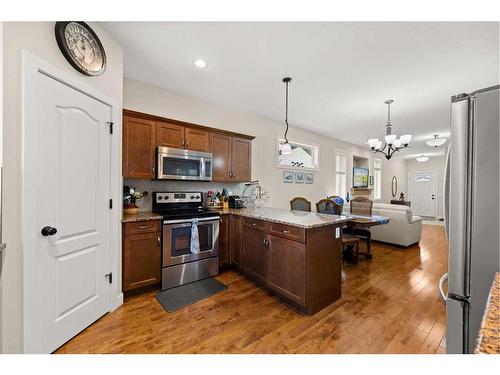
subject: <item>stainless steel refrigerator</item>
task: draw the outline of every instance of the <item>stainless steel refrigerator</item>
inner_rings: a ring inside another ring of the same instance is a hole
[[[440,292],[446,304],[447,329],[446,334],[446,348],[448,353],[473,353],[491,285],[495,274],[500,269],[499,242],[499,85],[470,93],[453,96],[451,100],[451,137],[446,163],[444,200],[446,229],[448,240],[448,272],[440,280]],[[447,295],[443,291],[446,278],[448,283]]]

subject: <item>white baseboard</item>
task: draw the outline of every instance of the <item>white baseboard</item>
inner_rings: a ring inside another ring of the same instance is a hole
[[[111,298],[111,300],[109,312],[111,312],[115,310],[123,304],[123,300],[124,298],[123,293],[120,293],[120,294]]]

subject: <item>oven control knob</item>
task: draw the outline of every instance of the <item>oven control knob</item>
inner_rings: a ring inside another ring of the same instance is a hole
[[[162,200],[164,198],[162,196],[158,196],[158,200]]]
[[[196,195],[196,199],[200,199],[200,198],[199,194],[197,197]]]
[[[167,200],[169,199],[169,196],[165,196],[164,199]]]
[[[195,199],[195,196],[191,196],[190,198],[191,200]]]

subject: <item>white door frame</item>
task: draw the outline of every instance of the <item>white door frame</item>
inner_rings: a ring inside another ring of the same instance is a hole
[[[434,207],[434,217],[437,218],[437,200],[438,196],[437,185],[437,172],[438,171],[434,170],[432,171],[412,172],[408,172],[407,175],[407,183],[408,191],[409,193],[410,181],[410,176],[412,175],[425,174],[432,174],[433,176],[435,196],[434,199],[435,202]]]
[[[21,183],[22,197],[22,227],[22,252],[23,260],[22,269],[23,291],[23,353],[25,350],[28,336],[27,332],[34,329],[37,313],[34,298],[30,298],[36,281],[36,264],[34,255],[37,234],[36,221],[31,209],[38,198],[33,190],[35,175],[26,161],[34,157],[35,147],[37,140],[30,136],[29,128],[35,124],[27,123],[26,113],[30,110],[29,105],[30,90],[38,74],[42,73],[111,107],[111,121],[115,124],[111,138],[110,155],[111,160],[110,177],[111,194],[110,198],[114,203],[110,215],[110,270],[113,274],[113,282],[110,286],[108,297],[108,308],[111,312],[123,303],[123,297],[121,281],[121,227],[122,207],[121,203],[122,189],[121,162],[121,134],[122,104],[86,83],[84,78],[77,78],[55,67],[23,49],[22,58],[22,141],[21,149],[22,159]]]

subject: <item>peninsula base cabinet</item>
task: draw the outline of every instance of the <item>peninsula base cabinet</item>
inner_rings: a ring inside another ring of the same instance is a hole
[[[265,286],[274,293],[284,298],[308,314],[314,314],[337,300],[341,297],[341,250],[340,238],[335,238],[335,229],[339,225],[332,225],[306,229],[258,220],[243,218],[242,257],[241,268],[242,272],[260,284]]]

